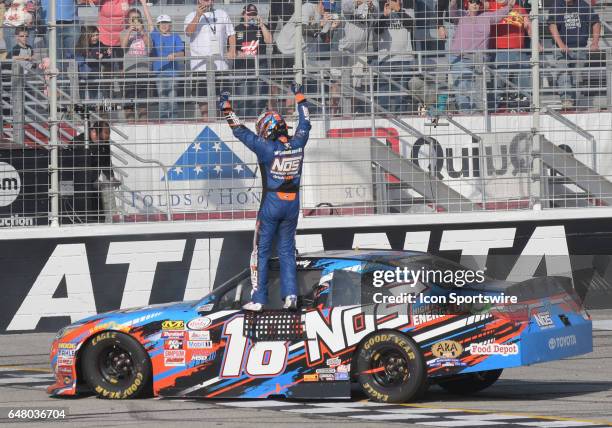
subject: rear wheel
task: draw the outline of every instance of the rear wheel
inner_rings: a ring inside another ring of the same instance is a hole
[[[353,361],[356,361],[356,373],[357,379],[363,390],[373,401],[400,403],[415,399],[423,393],[427,387],[427,381],[425,363],[419,348],[413,340],[397,332],[386,331],[375,333],[367,338],[360,346]]]
[[[486,389],[495,383],[501,375],[503,370],[499,369],[497,370],[492,370],[465,374],[454,377],[447,380],[440,381],[439,384],[442,388],[453,394],[471,394]]]
[[[148,355],[139,342],[127,335],[116,331],[105,331],[95,335],[87,345],[82,354],[82,370],[85,381],[100,398],[119,399],[135,398],[150,393],[152,376],[151,363]]]

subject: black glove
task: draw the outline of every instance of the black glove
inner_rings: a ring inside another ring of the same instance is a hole
[[[303,93],[303,88],[302,84],[296,82],[292,82],[291,86],[291,90],[294,95],[296,95],[300,93]]]
[[[231,94],[227,91],[223,91],[225,92],[222,92],[219,98],[218,106],[221,111],[224,111],[228,109],[231,109],[231,104],[229,100]]]

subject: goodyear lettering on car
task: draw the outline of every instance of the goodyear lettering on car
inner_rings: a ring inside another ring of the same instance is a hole
[[[380,334],[373,337],[372,337],[364,344],[364,348],[365,350],[369,350],[370,348],[376,344],[382,342],[380,341],[385,341],[389,340],[390,336],[385,334]]]
[[[394,343],[402,348],[410,359],[412,360],[416,359],[416,356],[409,344],[404,338],[393,336],[392,338]]]
[[[110,391],[103,387],[98,384],[95,388],[96,393],[105,397],[113,399],[117,399],[126,398],[132,395],[136,392],[143,381],[143,377],[142,373],[138,372],[133,382],[130,386],[125,389],[121,391]]]

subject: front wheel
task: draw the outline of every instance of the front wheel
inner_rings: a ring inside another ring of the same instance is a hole
[[[412,400],[419,397],[427,387],[426,367],[421,351],[413,340],[398,332],[387,331],[374,333],[367,338],[359,347],[356,354],[356,371],[357,379],[363,390],[369,398],[375,401],[395,403],[400,403]]]
[[[152,377],[151,363],[148,355],[139,342],[130,336],[116,331],[105,331],[95,335],[88,343],[82,354],[82,370],[85,381],[100,398],[119,399],[135,398],[150,393]]]
[[[446,380],[439,381],[439,384],[442,388],[453,394],[469,394],[478,392],[487,388],[494,384],[502,374],[502,368],[497,370],[492,370],[465,374]]]

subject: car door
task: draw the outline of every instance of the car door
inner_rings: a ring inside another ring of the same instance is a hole
[[[321,274],[319,269],[309,269],[303,264],[298,268],[297,277],[301,306],[297,314],[281,310],[283,302],[281,298],[280,273],[277,264],[271,263],[268,281],[268,303],[265,310],[271,311],[258,314],[248,313],[239,308],[250,300],[252,288],[250,278],[244,278],[234,288],[219,296],[215,305],[215,316],[219,316],[214,323],[219,325],[213,334],[222,346],[216,356],[216,361],[211,370],[215,371],[214,375],[199,391],[199,395],[204,397],[249,398],[262,398],[273,395],[301,396],[297,384],[301,383],[306,364],[304,349],[306,345],[303,338],[284,339],[282,334],[275,340],[274,332],[279,322],[279,316],[284,314],[299,321],[313,306],[313,291],[318,286]],[[256,318],[256,322],[263,323],[274,316],[274,323],[269,325],[273,336],[264,340],[255,340],[245,328],[246,317]],[[280,333],[286,332],[281,329]]]

